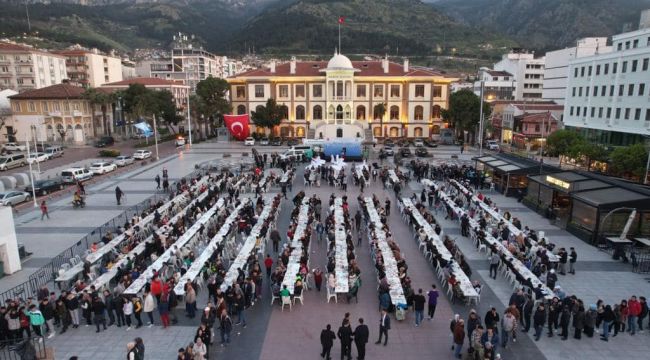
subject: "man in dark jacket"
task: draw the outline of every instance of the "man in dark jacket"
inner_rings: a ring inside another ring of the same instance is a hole
[[[560,326],[562,330],[561,336],[563,340],[567,340],[568,336],[568,329],[570,322],[571,318],[571,314],[569,308],[565,306],[562,310],[560,318]]]
[[[106,309],[104,302],[96,295],[92,303],[92,310],[94,314],[94,321],[96,325],[96,332],[99,333],[100,331],[100,324],[102,324],[105,331],[107,328],[106,324],[106,320],[104,316],[104,312]]]
[[[346,356],[348,360],[352,360],[351,354],[352,332],[349,321],[348,319],[344,319],[342,326],[338,330],[337,335],[340,340],[341,344],[341,360]]]
[[[381,312],[380,323],[379,338],[375,343],[375,344],[379,344],[381,343],[382,335],[385,335],[384,346],[388,345],[387,344],[388,338],[388,331],[390,328],[390,317],[388,316],[386,308],[383,308]]]
[[[278,252],[279,248],[279,243],[281,239],[278,231],[277,228],[274,227],[270,234],[270,237],[272,241],[273,246],[273,250],[276,254]]]
[[[321,353],[321,357],[323,357],[327,360],[331,360],[330,353],[333,346],[333,342],[337,337],[331,329],[331,325],[327,323],[326,329],[322,330],[320,337],[321,344],[323,349]]]
[[[585,310],[583,306],[579,305],[577,310],[574,315],[573,321],[573,325],[575,329],[574,338],[577,339],[581,339],[581,335],[584,327],[585,314]]]
[[[109,290],[104,290],[103,294],[104,296],[104,301],[106,306],[106,310],[109,318],[109,322],[108,326],[112,326],[115,322],[115,318],[113,308],[113,299],[112,295]]]
[[[548,337],[552,337],[554,331],[558,324],[557,324],[561,309],[560,308],[559,298],[554,297],[552,301],[549,305],[548,312]]]
[[[533,317],[533,323],[535,331],[535,341],[539,341],[540,338],[542,334],[544,325],[545,324],[546,316],[544,305],[543,303],[540,303]]]
[[[531,296],[530,294],[526,294],[526,301],[524,305],[522,316],[522,322],[524,326],[523,332],[528,332],[530,328],[532,314],[534,310],[534,301]]]
[[[365,346],[368,341],[369,337],[369,331],[368,326],[364,324],[363,318],[359,318],[359,325],[355,329],[353,333],[355,345],[356,345],[358,356],[358,360],[365,360]]]

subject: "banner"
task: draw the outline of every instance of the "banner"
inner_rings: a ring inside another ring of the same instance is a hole
[[[224,121],[227,129],[228,129],[232,136],[241,141],[247,138],[250,134],[249,127],[249,117],[248,113],[243,115],[224,115]]]
[[[149,124],[143,121],[143,122],[138,123],[134,124],[134,127],[140,130],[144,135],[147,138],[153,135],[153,131]]]

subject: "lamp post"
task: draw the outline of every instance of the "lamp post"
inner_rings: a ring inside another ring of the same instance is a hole
[[[34,181],[32,169],[32,163],[28,161],[29,167],[29,172],[31,185],[32,191],[32,196],[34,208],[37,208],[38,206],[36,198],[34,183]],[[30,152],[30,145],[28,140],[26,138],[27,156],[29,160]]]
[[[186,102],[187,100],[187,108],[188,130],[188,144],[191,148],[192,144],[192,129],[190,101],[191,86],[189,80],[189,70],[193,70],[193,64],[188,65],[186,69],[177,64],[173,64],[177,67],[182,71],[185,72],[186,82],[184,83],[190,87],[187,91]]]
[[[481,80],[480,95],[480,109],[479,130],[479,156],[483,156],[483,115],[484,93],[484,80]]]
[[[38,156],[37,142],[36,133],[37,135],[37,130],[35,125],[31,125],[32,134],[34,143],[34,147],[36,155]],[[36,157],[35,160],[37,164],[38,173],[40,174],[41,172],[40,166],[40,162],[39,162]],[[45,150],[43,147],[43,151]]]
[[[154,136],[155,146],[156,156],[156,160],[159,160],[159,154],[157,134],[157,125],[156,116],[154,112],[153,117]],[[164,112],[163,115],[164,117]]]

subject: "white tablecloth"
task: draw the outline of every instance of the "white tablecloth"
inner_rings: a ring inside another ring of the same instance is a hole
[[[293,249],[290,254],[288,263],[284,278],[283,279],[282,285],[287,287],[290,293],[293,294],[295,284],[300,268],[300,260],[302,256],[303,250],[302,242],[300,240],[305,234],[308,225],[309,209],[309,198],[305,197],[302,201],[297,221],[297,225],[293,237],[291,240],[291,246]]]
[[[335,236],[335,275],[336,281],[335,292],[340,293],[347,293],[349,290],[349,266],[347,256],[347,245],[346,238],[344,212],[342,206],[343,202],[341,197],[336,197],[334,204]]]
[[[391,183],[396,184],[400,182],[400,180],[395,171],[396,170],[391,169],[389,171],[388,169],[388,173],[389,179],[393,182]]]

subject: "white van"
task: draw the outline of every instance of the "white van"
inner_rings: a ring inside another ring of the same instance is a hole
[[[5,171],[11,168],[23,166],[27,164],[27,160],[24,154],[9,154],[11,155],[0,156],[0,170]]]
[[[61,157],[64,153],[64,151],[62,147],[58,146],[53,146],[51,147],[47,147],[44,152],[47,154],[50,159],[56,157]]]
[[[83,168],[70,168],[61,172],[61,178],[64,183],[74,184],[78,181],[82,182],[90,179],[93,175],[93,173],[87,169]]]

